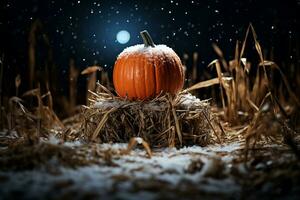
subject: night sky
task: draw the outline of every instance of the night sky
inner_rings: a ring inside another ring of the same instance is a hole
[[[103,0],[96,1],[74,0],[54,0],[50,1],[44,0],[1,0],[1,19],[0,23],[1,31],[1,42],[0,51],[6,56],[7,70],[11,69],[11,73],[18,73],[25,74],[28,62],[28,35],[30,27],[34,20],[40,20],[43,26],[43,32],[48,36],[53,53],[53,59],[62,76],[67,76],[69,59],[74,57],[77,68],[81,69],[94,64],[98,64],[107,70],[111,70],[117,55],[126,47],[142,42],[138,32],[147,29],[156,44],[162,43],[171,47],[182,57],[183,53],[191,53],[195,51],[199,53],[199,68],[204,68],[212,60],[217,58],[211,47],[212,43],[217,43],[229,59],[234,53],[234,47],[237,39],[242,40],[249,23],[252,22],[255,28],[262,46],[266,49],[273,50],[276,62],[287,62],[299,64],[299,27],[298,13],[300,13],[300,0],[275,0],[271,1],[265,0],[222,0],[201,0],[183,1],[176,0],[142,1],[125,1]],[[116,34],[121,30],[127,30],[130,34],[129,43],[121,44],[116,40]]]

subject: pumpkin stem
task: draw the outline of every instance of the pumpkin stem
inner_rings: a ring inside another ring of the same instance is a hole
[[[143,40],[145,47],[150,47],[148,46],[154,47],[155,45],[150,35],[147,30],[143,30],[145,31],[141,31],[140,34]]]

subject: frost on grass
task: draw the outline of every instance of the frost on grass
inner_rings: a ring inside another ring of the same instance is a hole
[[[195,146],[184,147],[179,149],[173,148],[153,148],[151,160],[140,143],[135,148],[128,152],[128,143],[109,143],[97,144],[75,141],[64,142],[58,138],[51,136],[37,144],[28,146],[24,145],[18,147],[5,147],[1,148],[0,167],[0,198],[11,199],[20,194],[25,199],[53,199],[70,198],[81,199],[85,198],[122,199],[149,199],[174,198],[178,199],[213,198],[231,198],[255,197],[259,195],[264,199],[266,194],[276,198],[276,193],[287,180],[293,186],[289,192],[289,197],[299,194],[297,187],[300,175],[299,170],[292,173],[289,169],[299,167],[297,160],[292,153],[286,153],[289,149],[285,146],[273,144],[260,149],[259,157],[254,157],[245,163],[243,159],[244,143],[240,142],[225,143],[221,145],[209,145],[205,147]],[[7,134],[0,134],[1,138]]]
[[[223,152],[222,148],[210,146],[204,148],[197,146],[188,147],[178,150],[175,148],[163,148],[155,150],[151,159],[147,158],[146,153],[143,149],[138,148],[133,150],[128,154],[121,153],[127,148],[127,144],[121,143],[109,144],[105,143],[96,146],[99,155],[103,152],[111,152],[110,161],[105,161],[106,158],[98,156],[98,164],[94,164],[72,168],[62,166],[53,158],[43,165],[49,167],[38,167],[33,170],[0,172],[0,191],[2,197],[11,198],[16,193],[22,194],[24,198],[57,198],[69,196],[78,198],[91,197],[99,197],[122,198],[138,199],[142,197],[145,199],[154,199],[165,195],[165,197],[173,197],[175,191],[192,191],[196,189],[205,193],[211,193],[229,196],[233,193],[239,192],[241,188],[234,180],[227,177],[220,177],[219,174],[227,173],[229,160],[219,156],[212,149],[217,149]],[[72,146],[78,151],[89,151],[89,156],[93,156],[91,149],[96,148],[77,144]],[[241,148],[239,144],[229,144],[227,151],[233,153]],[[52,145],[57,142],[52,138],[47,142]],[[62,146],[70,146],[70,142],[67,144],[63,143]]]

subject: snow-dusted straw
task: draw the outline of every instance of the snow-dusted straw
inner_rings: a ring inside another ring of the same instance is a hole
[[[169,95],[160,96],[150,101],[128,101],[104,92],[97,92],[92,94],[91,104],[86,109],[84,113],[84,123],[82,129],[82,137],[89,141],[93,141],[101,143],[108,142],[127,142],[133,137],[141,137],[152,147],[177,147],[191,145],[199,145],[203,146],[207,145],[212,130],[211,123],[210,107],[208,101],[202,101],[189,93],[181,94],[174,98]]]

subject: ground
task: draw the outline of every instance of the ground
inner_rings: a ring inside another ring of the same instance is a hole
[[[9,159],[9,154],[4,154],[1,159],[2,165],[0,172],[0,199],[146,199],[232,199],[299,199],[300,191],[300,165],[296,157],[287,146],[280,144],[267,144],[257,147],[246,162],[244,158],[244,142],[234,142],[223,144],[209,145],[205,147],[195,146],[180,148],[167,148],[153,149],[151,159],[141,145],[127,153],[127,144],[123,143],[111,144],[86,144],[79,142],[63,142],[51,136],[49,140],[41,141],[35,148],[41,152],[35,152],[35,156],[44,151],[50,152],[46,159],[41,159],[37,162],[33,162],[20,168],[13,166],[18,159]],[[52,151],[56,148],[60,148],[59,153]],[[0,137],[5,137],[3,133]],[[72,159],[72,155],[77,159]],[[4,151],[5,147],[0,150]]]

